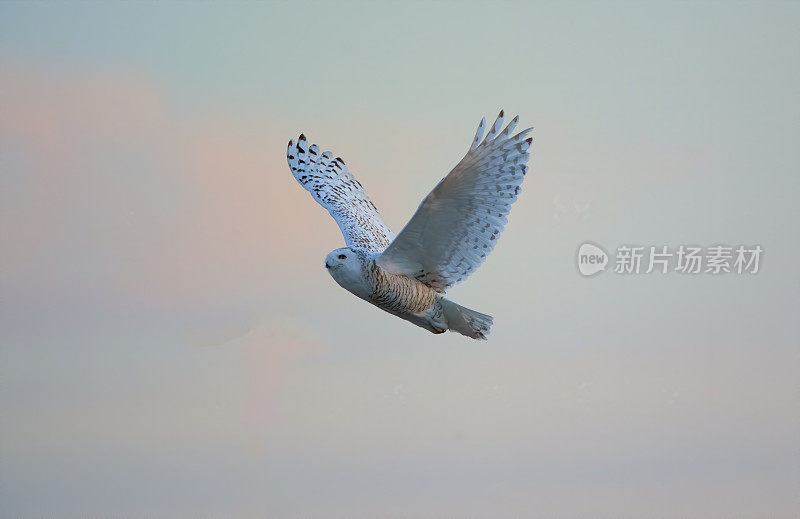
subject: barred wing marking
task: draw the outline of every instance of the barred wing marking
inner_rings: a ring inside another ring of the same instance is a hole
[[[317,144],[310,145],[302,133],[296,142],[290,139],[287,150],[287,160],[295,178],[312,196],[322,206],[329,211],[341,230],[347,246],[377,252],[383,251],[390,243],[394,236],[382,219],[377,209],[365,192],[362,185],[349,171],[343,160],[339,157],[334,159],[329,151],[320,154]]]

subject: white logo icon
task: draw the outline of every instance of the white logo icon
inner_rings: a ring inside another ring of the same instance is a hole
[[[585,276],[591,276],[601,271],[604,271],[608,261],[608,256],[604,250],[594,244],[588,243],[583,243],[578,250],[578,268],[580,273]]]

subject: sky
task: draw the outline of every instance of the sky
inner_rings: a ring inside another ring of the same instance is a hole
[[[9,517],[328,517],[789,518],[800,512],[800,422],[799,226],[800,7],[790,2],[600,3],[355,3],[117,3],[5,2],[0,7],[0,513]],[[339,288],[322,267],[326,253],[344,244],[335,222],[295,183],[285,162],[285,142],[301,133],[345,159],[393,230],[399,231],[425,195],[465,154],[481,116],[491,120],[501,108],[535,130],[530,170],[498,246],[484,265],[447,297],[496,318],[489,342],[471,341],[457,334],[434,335],[366,304]],[[616,274],[612,268],[588,279],[577,273],[576,250],[587,240],[613,254],[618,246],[759,245],[764,249],[758,274]]]

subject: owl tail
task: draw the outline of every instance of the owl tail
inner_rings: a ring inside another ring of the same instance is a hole
[[[448,329],[457,332],[474,339],[481,339],[485,340],[489,332],[494,319],[490,316],[461,306],[447,299],[442,298],[441,303],[444,311],[444,315],[447,321]]]

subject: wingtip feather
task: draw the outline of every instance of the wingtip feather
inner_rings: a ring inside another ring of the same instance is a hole
[[[476,148],[480,143],[484,133],[486,122],[483,116],[479,124],[474,138],[472,144],[470,148],[471,150]]]

